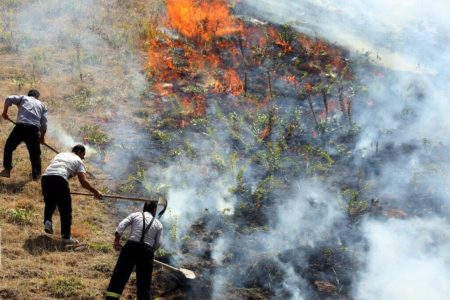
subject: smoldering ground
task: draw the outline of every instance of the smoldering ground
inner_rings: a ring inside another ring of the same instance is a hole
[[[357,166],[367,166],[368,161],[377,161],[368,168],[372,174],[370,194],[380,196],[385,204],[407,211],[412,215],[403,221],[374,221],[369,218],[363,222],[364,235],[369,244],[362,261],[367,265],[359,270],[360,274],[355,280],[354,296],[363,299],[421,299],[430,293],[437,299],[445,299],[448,294],[448,285],[439,280],[443,279],[449,283],[448,258],[442,249],[448,248],[448,236],[438,237],[437,233],[448,226],[448,184],[447,173],[449,160],[445,154],[449,146],[448,133],[448,89],[445,83],[449,78],[447,67],[449,27],[448,20],[444,17],[450,10],[448,2],[438,1],[424,7],[420,1],[379,1],[372,3],[353,1],[249,1],[243,1],[241,8],[243,12],[250,13],[249,7],[257,17],[279,23],[287,23],[300,30],[349,48],[356,63],[358,54],[364,53],[371,63],[380,66],[379,72],[370,72],[359,63],[353,65],[359,76],[369,90],[356,101],[354,114],[356,123],[361,126],[361,133],[355,149],[358,154],[355,160]],[[431,251],[419,235],[434,245]],[[391,233],[403,240],[390,239]]]
[[[309,159],[296,153],[277,157],[282,147],[271,143],[287,123],[275,122],[272,136],[264,143],[252,137],[263,127],[222,107],[208,109],[207,116],[213,121],[208,129],[185,131],[165,144],[148,138],[148,134],[135,129],[133,116],[126,110],[117,110],[114,101],[127,101],[126,105],[138,105],[146,83],[140,71],[139,60],[111,38],[116,35],[102,27],[103,8],[94,1],[69,2],[40,1],[21,12],[17,19],[27,20],[17,29],[17,45],[24,57],[35,57],[33,69],[45,83],[46,74],[59,73],[92,84],[102,81],[107,88],[94,94],[104,94],[114,100],[110,106],[102,107],[107,118],[104,128],[113,138],[110,159],[105,170],[120,177],[126,175],[131,160],[152,160],[136,180],[150,188],[159,187],[166,190],[172,212],[167,213],[165,243],[172,256],[180,262],[196,266],[211,287],[192,291],[193,295],[209,296],[216,299],[231,297],[237,292],[251,297],[256,288],[266,298],[321,299],[321,286],[328,285],[327,297],[350,297],[370,299],[369,291],[385,299],[413,299],[431,291],[437,298],[448,295],[449,274],[443,266],[448,266],[448,240],[435,233],[447,227],[448,163],[445,153],[449,142],[442,129],[448,127],[445,83],[449,72],[441,69],[447,62],[445,43],[439,41],[448,38],[445,14],[447,4],[440,2],[423,10],[416,1],[391,4],[383,1],[372,4],[343,1],[331,4],[325,1],[242,1],[235,10],[277,23],[291,22],[294,28],[349,48],[355,61],[352,67],[367,88],[367,92],[359,92],[354,102],[354,122],[361,130],[356,134],[331,136],[348,140],[345,146],[355,155],[350,160],[321,154],[321,160],[334,161],[341,169],[331,178],[317,176]],[[274,89],[285,96],[274,99],[274,114],[281,119],[287,119],[298,95],[279,82],[274,82]],[[336,153],[336,147],[311,136],[313,122],[301,118],[304,130],[297,138]],[[54,60],[52,56],[43,54],[70,48],[69,63]],[[252,118],[267,121],[270,107],[258,115],[247,106],[241,113],[252,112]],[[389,220],[393,209],[400,210],[405,220]],[[389,233],[392,229],[404,241],[398,244]],[[425,277],[439,280],[426,280],[414,266],[425,267]],[[241,141],[235,138],[233,124],[238,124]],[[370,208],[369,197],[379,198]],[[317,166],[326,170],[330,165],[322,163]],[[237,98],[222,96],[230,103]],[[399,279],[405,274],[410,275],[405,282]],[[117,68],[124,69],[124,73],[116,73]],[[405,244],[416,251],[407,251]],[[368,63],[379,67],[367,68]]]

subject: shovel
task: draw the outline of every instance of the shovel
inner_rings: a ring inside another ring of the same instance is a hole
[[[166,264],[157,260],[154,260],[154,263],[166,268],[177,272],[183,274],[183,276],[187,279],[195,279],[196,277],[195,273],[192,271],[187,269],[181,268],[177,268],[173,266]]]
[[[44,143],[42,144],[51,150],[55,153],[58,154],[59,152],[54,148],[46,143]],[[16,124],[16,122],[8,118],[7,120],[14,124],[15,126]]]
[[[132,197],[117,195],[102,195],[103,198],[120,199],[133,201],[146,202],[151,201],[151,199],[143,198]],[[168,204],[166,199],[162,198],[158,199],[158,207],[162,209],[158,212],[158,217],[159,219],[163,215],[166,210]],[[81,192],[71,192],[72,195],[74,195],[93,196],[93,194]]]
[[[44,147],[45,146],[54,152],[54,153],[59,154],[60,152],[51,146],[46,143],[43,143]],[[95,179],[95,177],[91,172],[87,172],[85,173],[89,175],[90,177],[91,175],[91,178]],[[7,120],[11,122],[12,124],[16,125],[17,123],[9,118]]]

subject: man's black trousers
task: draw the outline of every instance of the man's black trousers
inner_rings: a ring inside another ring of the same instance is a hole
[[[32,167],[32,176],[33,180],[37,180],[41,174],[41,154],[39,138],[40,134],[40,130],[37,126],[22,124],[17,124],[14,128],[6,141],[4,150],[3,165],[5,169],[12,170],[12,156],[14,151],[20,143],[25,142],[26,146],[28,150],[31,163]]]
[[[136,274],[137,296],[138,300],[151,300],[151,286],[154,252],[152,247],[146,244],[132,241],[127,241],[123,247],[120,254],[114,270],[112,276],[110,283],[107,290],[107,295],[106,299],[118,299],[122,293],[135,265],[136,267]]]
[[[63,177],[59,176],[50,176],[42,176],[41,181],[42,191],[44,198],[45,205],[44,212],[44,224],[46,220],[52,221],[52,217],[54,212],[57,206],[59,211],[61,224],[61,234],[63,238],[70,238],[71,232],[72,211],[71,198],[69,184]]]

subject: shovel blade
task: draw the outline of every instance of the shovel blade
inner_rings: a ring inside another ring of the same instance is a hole
[[[195,273],[192,271],[187,269],[181,268],[179,268],[179,271],[188,279],[195,279],[196,277]]]

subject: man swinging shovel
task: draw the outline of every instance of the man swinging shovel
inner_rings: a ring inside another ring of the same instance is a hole
[[[33,180],[38,180],[41,174],[41,155],[40,144],[45,144],[45,135],[47,128],[47,108],[39,99],[40,94],[36,89],[31,89],[27,95],[15,96],[17,95],[8,96],[5,101],[2,116],[5,120],[10,120],[8,116],[8,109],[13,104],[18,107],[17,121],[16,125],[10,134],[6,142],[4,150],[3,165],[4,169],[0,173],[0,177],[5,177],[9,178],[13,167],[12,162],[13,153],[19,144],[23,142],[26,144],[28,150],[31,163]]]
[[[157,201],[145,202],[142,212],[136,212],[131,214],[120,222],[115,232],[114,248],[121,251],[117,262],[109,285],[107,290],[106,299],[119,299],[134,267],[136,268],[137,299],[142,300],[151,300],[151,284],[153,265],[154,253],[160,246],[163,227],[160,221],[156,219],[156,213],[158,205]],[[127,227],[131,227],[131,234],[123,248],[120,243],[120,238]]]

